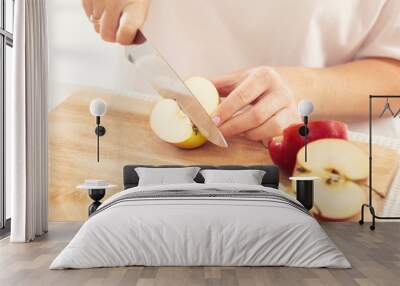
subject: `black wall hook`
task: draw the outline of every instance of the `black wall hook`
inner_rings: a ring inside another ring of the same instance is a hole
[[[386,98],[386,104],[385,102],[384,107],[382,111],[379,116],[379,118],[383,117],[386,111],[389,110],[390,113],[392,117],[396,117],[399,111],[395,114],[391,108],[389,101],[389,98]]]

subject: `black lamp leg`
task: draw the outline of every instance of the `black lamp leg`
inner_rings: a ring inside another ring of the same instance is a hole
[[[106,129],[102,126],[100,124],[100,116],[96,116],[96,125],[97,125],[95,129],[95,133],[97,136],[97,162],[99,162],[99,139],[100,137],[105,135],[106,131]]]
[[[96,122],[97,126],[96,130],[97,140],[97,162],[99,162],[99,139],[100,135],[99,132],[100,120],[100,116],[96,116]]]
[[[305,162],[307,162],[307,133],[309,132],[306,132],[306,134],[304,138],[305,138]],[[305,129],[307,130],[307,125],[305,125]]]
[[[97,162],[99,162],[99,137],[100,137],[97,131]],[[97,128],[99,128],[99,125],[97,125]]]
[[[305,149],[305,162],[307,162],[307,136],[309,131],[308,128],[308,116],[304,116],[304,124],[305,128],[304,133]]]
[[[308,125],[308,117],[306,116],[304,116],[303,121],[304,121],[304,125],[299,128],[299,134],[304,137],[305,157],[305,162],[307,162],[307,137],[309,132]]]

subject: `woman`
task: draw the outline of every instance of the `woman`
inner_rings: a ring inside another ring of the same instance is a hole
[[[368,94],[400,94],[400,1],[388,0],[364,1],[360,0],[342,1],[321,1],[313,0],[297,1],[285,0],[281,1],[263,0],[244,1],[240,0],[170,0],[166,1],[132,0],[83,0],[83,5],[86,13],[103,40],[127,45],[134,43],[137,30],[143,27],[146,34],[178,72],[184,77],[196,74],[215,75],[227,73],[221,76],[214,76],[213,81],[222,96],[226,97],[215,112],[213,119],[225,136],[243,135],[252,140],[262,140],[265,144],[271,137],[281,134],[285,127],[300,120],[296,107],[299,100],[306,98],[312,101],[316,108],[315,116],[340,120],[352,123],[352,129],[357,129],[357,122],[365,122],[368,112]],[[386,134],[395,132],[389,123],[385,122]],[[393,102],[392,106],[396,111],[400,105]],[[380,104],[375,110],[375,114],[379,113]]]

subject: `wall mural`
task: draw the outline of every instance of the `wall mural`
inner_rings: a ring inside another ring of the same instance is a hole
[[[127,164],[188,164],[241,164],[245,165],[266,164],[277,164],[281,170],[281,189],[295,197],[295,185],[289,180],[290,176],[317,176],[322,179],[316,183],[314,207],[311,211],[318,219],[330,221],[358,221],[360,216],[360,206],[368,199],[368,153],[367,134],[351,132],[343,122],[327,120],[323,121],[313,121],[311,116],[307,163],[304,159],[304,140],[298,133],[299,126],[289,126],[281,136],[273,138],[267,145],[240,137],[229,139],[229,147],[224,149],[207,142],[173,100],[160,98],[153,92],[127,92],[115,70],[128,70],[120,48],[102,45],[93,33],[86,30],[79,0],[70,5],[65,1],[49,1],[49,9],[60,11],[60,5],[69,5],[70,10],[66,9],[59,13],[57,19],[49,15],[51,63],[49,121],[49,220],[55,221],[87,220],[87,208],[91,202],[86,191],[75,188],[86,179],[103,179],[119,186],[107,191],[107,197],[122,190],[122,167]],[[391,215],[394,211],[391,205],[396,198],[396,189],[393,183],[398,169],[398,151],[387,144],[376,142],[373,148],[374,165],[373,170],[374,175],[373,196],[377,212]],[[212,112],[219,103],[219,95],[210,82],[197,77],[188,80],[187,84],[208,112]],[[97,162],[95,120],[89,109],[90,102],[99,97],[107,103],[107,112],[100,122],[106,129],[106,134],[100,138],[100,162]],[[82,41],[67,38],[69,30],[74,30]],[[68,27],[63,27],[63,18],[74,19]]]
[[[283,136],[270,141],[269,150],[261,143],[254,142],[241,138],[230,139],[228,149],[223,149],[201,139],[191,138],[185,139],[185,144],[169,144],[158,137],[157,130],[152,129],[149,119],[159,116],[165,116],[168,111],[159,111],[165,104],[156,97],[144,98],[120,95],[92,88],[82,88],[69,96],[49,113],[50,174],[49,199],[49,220],[82,220],[87,218],[87,207],[91,202],[86,191],[74,188],[86,179],[103,179],[118,185],[115,189],[109,190],[108,195],[122,190],[122,167],[127,164],[186,164],[277,164],[281,169],[281,188],[294,196],[294,186],[287,178],[292,175],[309,176],[317,176],[322,178],[315,186],[315,204],[312,211],[319,219],[336,221],[359,220],[360,205],[367,200],[368,158],[368,144],[359,140],[353,140],[343,123],[330,121],[311,121],[309,126],[310,130],[309,159],[304,163],[303,139],[297,133],[298,125],[285,130]],[[378,212],[382,212],[398,163],[397,151],[375,144],[374,149],[374,198]],[[95,120],[89,111],[90,101],[99,97],[108,103],[107,114],[102,119],[102,124],[108,131],[101,139],[101,161],[97,163],[96,152]],[[313,136],[320,137],[319,132],[324,132],[325,139],[314,140]],[[166,123],[161,133],[174,128]]]

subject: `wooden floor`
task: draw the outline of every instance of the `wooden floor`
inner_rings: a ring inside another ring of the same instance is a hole
[[[0,286],[35,285],[73,286],[78,285],[138,285],[142,286],[165,285],[169,286],[190,285],[241,285],[246,286],[277,285],[368,285],[380,285],[385,286],[400,285],[400,223],[378,223],[376,232],[370,232],[367,225],[361,227],[355,223],[330,223],[322,224],[324,228],[352,263],[353,268],[348,270],[332,269],[308,269],[281,267],[134,267],[80,270],[48,270],[49,264],[73,236],[79,228],[81,223],[50,223],[50,230],[47,235],[32,243],[26,244],[9,244],[8,238],[0,241]]]

